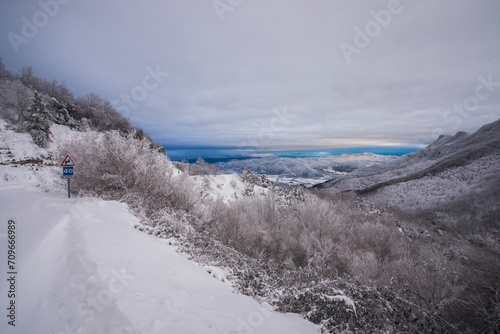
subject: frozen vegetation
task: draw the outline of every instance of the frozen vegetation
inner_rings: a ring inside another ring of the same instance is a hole
[[[240,173],[218,175],[218,168],[201,160],[194,164],[173,163],[147,135],[131,126],[103,100],[93,95],[76,99],[61,85],[43,81],[25,70],[19,75],[0,72],[0,205],[2,222],[12,219],[19,223],[19,305],[15,328],[1,321],[1,333],[310,333],[497,333],[500,329],[500,253],[497,194],[498,169],[497,122],[472,135],[461,134],[455,139],[445,138],[415,154],[400,158],[365,156],[344,157],[326,168],[338,167],[349,158],[354,165],[377,164],[345,174],[321,186],[327,190],[309,189],[299,185],[284,187],[247,169],[236,170]],[[77,165],[72,185],[73,198],[67,200],[59,163],[69,153]],[[434,213],[431,205],[443,197],[443,191],[454,196],[446,200],[453,206],[462,206],[463,214],[456,210],[443,211],[454,223],[427,216]],[[312,159],[288,169],[308,173],[327,165]],[[36,129],[30,125],[29,112],[45,119],[49,127]],[[459,201],[463,195],[474,205],[474,211]],[[7,281],[2,280],[1,295],[6,297]]]

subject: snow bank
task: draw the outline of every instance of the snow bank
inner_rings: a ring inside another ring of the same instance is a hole
[[[51,127],[52,134],[51,139],[52,141],[47,149],[40,148],[34,143],[30,134],[26,133],[18,133],[9,128],[6,121],[0,118],[0,163],[4,163],[14,161],[20,161],[30,159],[36,159],[41,158],[46,159],[58,151],[59,146],[65,142],[72,140],[84,135],[85,133],[72,130],[65,126],[54,124]]]
[[[179,254],[165,241],[137,231],[132,226],[139,222],[122,203],[92,199],[66,199],[63,194],[46,194],[23,189],[23,184],[5,182],[0,184],[0,245],[0,255],[6,258],[6,224],[9,218],[16,222],[17,234],[16,327],[9,326],[4,314],[0,323],[0,333],[219,333],[315,333],[318,327],[294,315],[270,312],[268,307],[259,304],[250,298],[233,292],[230,286],[208,273],[206,268],[202,268]],[[8,282],[2,278],[0,288],[0,302],[6,314]],[[3,264],[2,270],[5,275],[6,269]]]

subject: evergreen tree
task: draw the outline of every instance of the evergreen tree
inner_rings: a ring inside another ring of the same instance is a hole
[[[47,147],[49,142],[51,141],[50,138],[51,133],[50,128],[51,125],[50,116],[42,99],[41,94],[35,90],[33,102],[28,110],[25,120],[26,128],[31,135],[35,144],[43,148]]]

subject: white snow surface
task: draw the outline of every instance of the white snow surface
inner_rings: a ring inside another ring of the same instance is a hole
[[[268,305],[261,305],[249,297],[233,292],[231,285],[221,281],[222,272],[210,267],[211,273],[178,253],[167,241],[143,233],[133,228],[138,221],[123,203],[87,198],[65,198],[64,193],[42,193],[35,179],[23,178],[23,182],[0,182],[0,253],[3,258],[2,273],[6,276],[7,241],[7,220],[16,221],[16,316],[15,327],[8,325],[7,310],[9,285],[4,275],[0,282],[0,300],[2,312],[0,333],[162,333],[316,333],[318,327],[294,314],[271,312]]]
[[[12,130],[5,129],[7,125],[6,121],[0,118],[0,163],[13,159],[22,160],[41,156],[42,155],[47,155],[47,151],[36,146],[33,141],[30,135],[26,133],[17,133]]]
[[[24,160],[34,158],[44,158],[44,159],[58,151],[58,147],[65,142],[70,141],[84,134],[81,132],[75,131],[65,126],[54,124],[51,127],[52,134],[51,139],[52,140],[47,149],[41,148],[35,145],[31,137],[28,133],[19,133],[7,128],[7,122],[0,118],[0,163],[4,162]]]

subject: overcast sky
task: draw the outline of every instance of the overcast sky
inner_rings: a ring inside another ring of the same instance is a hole
[[[0,54],[7,69],[16,73],[24,66],[32,66],[36,74],[47,79],[63,82],[79,97],[92,91],[109,100],[137,126],[142,127],[157,141],[168,146],[186,145],[251,146],[290,148],[317,146],[321,147],[429,144],[437,134],[453,134],[459,130],[474,131],[484,124],[500,118],[500,1],[425,1],[243,0],[158,0],[154,1],[68,0],[15,1],[1,0],[0,5]]]

